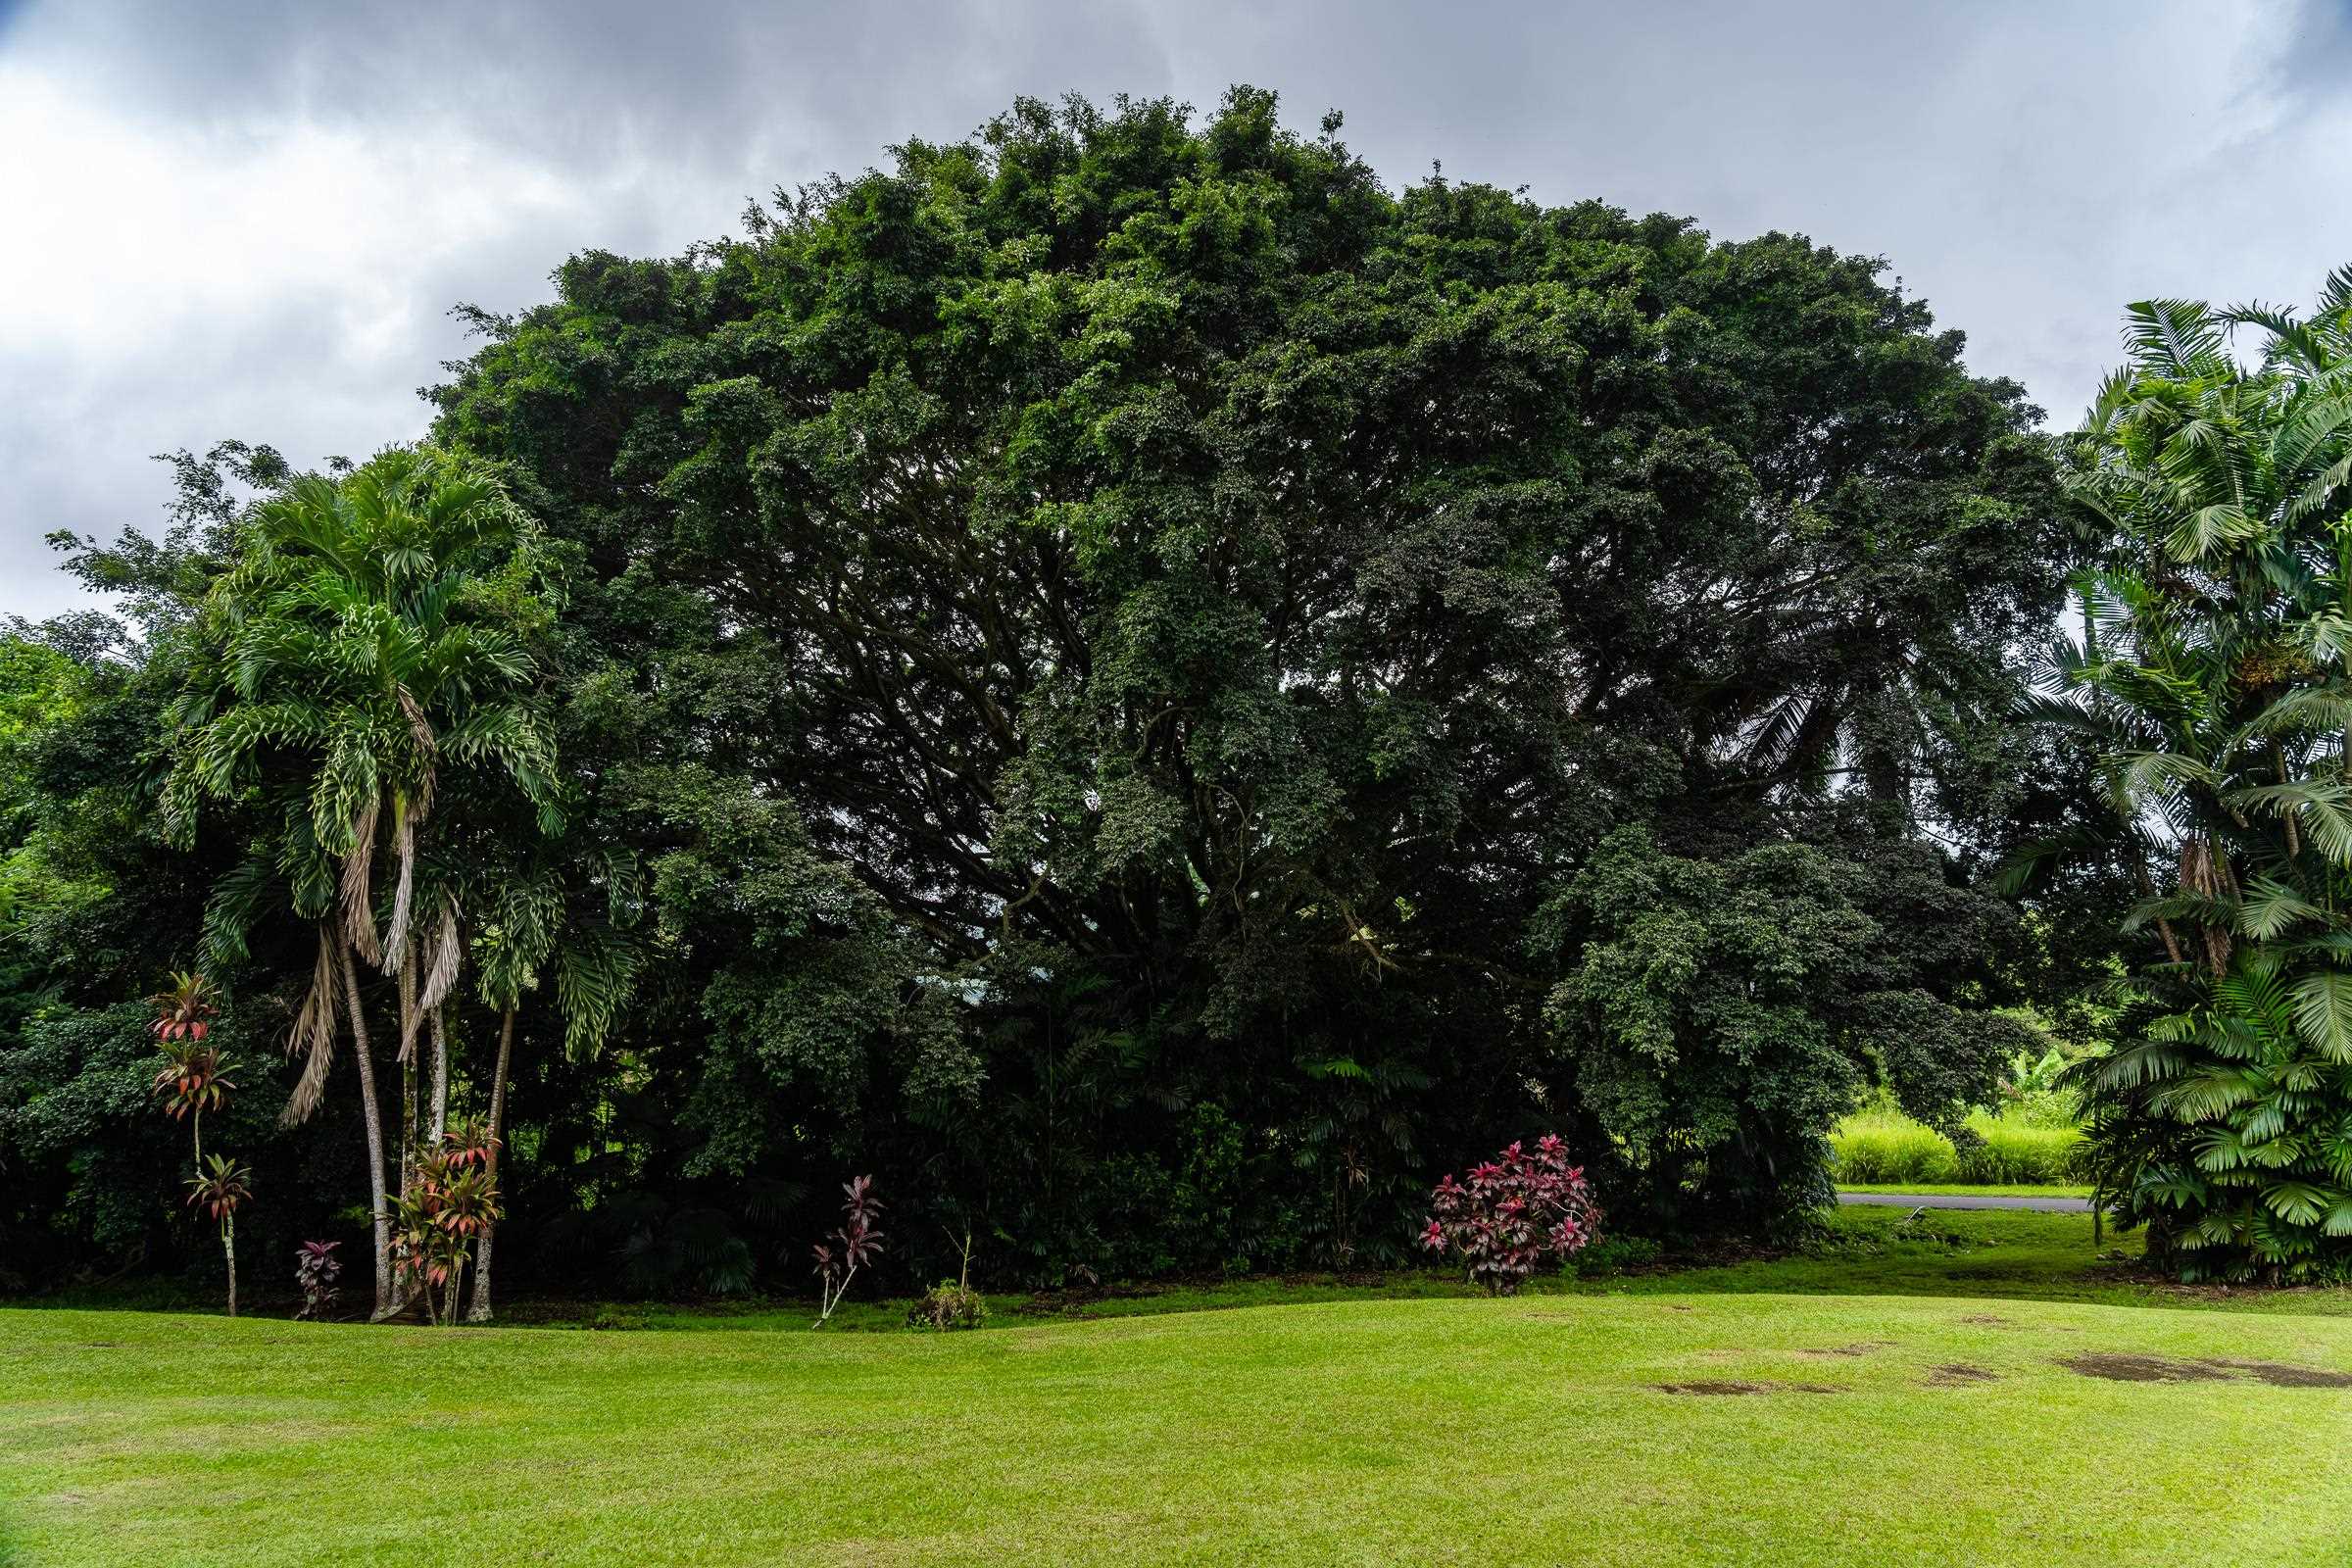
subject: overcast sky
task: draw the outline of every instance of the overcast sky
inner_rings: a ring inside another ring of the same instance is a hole
[[[1474,3],[1280,4],[1280,0],[958,4],[418,0],[373,8],[205,0],[0,0],[0,610],[42,615],[73,602],[41,536],[160,521],[167,474],[148,455],[230,436],[274,444],[302,465],[421,434],[426,411],[416,394],[464,344],[447,309],[461,300],[507,311],[547,298],[550,270],[581,247],[659,255],[738,227],[747,199],[787,183],[882,163],[892,142],[965,134],[1018,94],[1172,95],[1208,107],[1236,80],[1276,88],[1290,123],[1309,131],[1328,107],[1393,188],[1443,167],[1557,204],[1585,197],[1690,216],[1726,239],[1779,227],[1886,259],[1944,323],[1967,331],[1973,368],[2022,378],[2057,423],[2072,422],[2115,351],[2120,305],[2152,294],[2302,301],[2352,250],[2352,21],[2346,3],[1785,0],[1777,4]]]

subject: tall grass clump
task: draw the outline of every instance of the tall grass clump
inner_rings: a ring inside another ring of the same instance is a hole
[[[1837,1181],[1855,1184],[1953,1184],[1966,1185],[2061,1184],[2077,1179],[2075,1161],[2082,1135],[2077,1127],[2042,1125],[2013,1107],[1996,1116],[1980,1110],[1967,1117],[1963,1146],[1891,1107],[1872,1107],[1848,1116],[1832,1135]]]
[[[1836,1179],[1848,1183],[1951,1183],[1955,1152],[1951,1140],[1897,1110],[1873,1108],[1860,1111],[1846,1118],[1832,1134]]]

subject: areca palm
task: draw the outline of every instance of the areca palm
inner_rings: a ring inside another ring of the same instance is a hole
[[[368,1138],[380,1310],[392,1304],[381,1127],[357,964],[371,964],[396,982],[398,1059],[408,1085],[403,1146],[416,1134],[415,1053],[421,1029],[433,1022],[437,1121],[448,1073],[438,1011],[460,975],[465,949],[455,876],[437,872],[422,849],[425,832],[454,780],[464,796],[499,790],[521,798],[542,833],[562,827],[553,747],[532,695],[538,669],[523,637],[533,603],[516,586],[492,577],[514,543],[518,515],[494,481],[456,458],[429,449],[391,449],[342,479],[307,476],[254,509],[240,538],[237,564],[212,588],[195,628],[196,661],[172,714],[176,737],[164,795],[168,830],[185,839],[205,799],[257,806],[266,823],[244,867],[218,888],[208,924],[215,948],[239,956],[250,920],[276,902],[318,927],[311,986],[288,1045],[307,1058],[285,1115],[299,1121],[317,1110],[331,1064],[340,1006],[356,1046]],[[375,893],[377,859],[392,858],[389,905]]]
[[[2352,1259],[2352,273],[2335,274],[2311,319],[2258,306],[2219,312],[2185,301],[2150,301],[2132,308],[2129,365],[2108,379],[2070,450],[2072,493],[2112,530],[2109,561],[2082,585],[2083,636],[2053,651],[2042,713],[2091,735],[2122,831],[2164,845],[2178,861],[2171,888],[2154,888],[2133,918],[2162,932],[2168,956],[2141,987],[2153,1016],[2136,1042],[2077,1073],[2089,1098],[2102,1200],[2128,1219],[2151,1222],[2157,1240],[2187,1274],[2339,1271]],[[2260,364],[2235,360],[2227,334],[2245,327],[2264,334]]]
[[[472,865],[481,915],[473,944],[479,999],[501,1019],[486,1128],[486,1176],[495,1184],[503,1152],[507,1102],[518,1014],[525,998],[552,973],[568,1054],[584,1056],[602,1046],[634,987],[639,954],[624,928],[632,878],[609,863],[598,868],[604,891],[601,902],[572,875],[584,859],[578,845],[543,839],[527,845],[512,833]],[[498,1215],[488,1213],[474,1243],[473,1279],[467,1320],[486,1323],[492,1316],[493,1258]]]

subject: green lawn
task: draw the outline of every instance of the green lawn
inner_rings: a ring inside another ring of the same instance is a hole
[[[2086,1197],[2092,1192],[2089,1186],[2077,1184],[1968,1184],[1946,1183],[1839,1183],[1838,1191],[1868,1194],[1915,1194],[1931,1196]]]
[[[1083,1304],[1067,1321],[1005,1312],[983,1334],[808,1333],[800,1311],[659,1317],[702,1332],[431,1331],[58,1308],[0,1311],[0,1560],[11,1568],[400,1563],[557,1564],[1185,1563],[1895,1564],[2339,1564],[2352,1549],[2352,1386],[2291,1386],[2352,1371],[2344,1293],[2188,1294],[2118,1280],[2091,1256],[2082,1216],[1942,1213],[1926,1233],[1881,1211],[1839,1218],[1839,1244],[1817,1255],[1561,1285],[1512,1300],[1373,1296],[1331,1281],[1153,1293]]]

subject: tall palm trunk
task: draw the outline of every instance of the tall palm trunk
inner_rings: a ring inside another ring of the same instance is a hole
[[[397,1055],[402,1077],[401,1162],[400,1193],[405,1200],[412,1190],[417,1154],[418,1105],[418,1068],[412,1046],[414,1036],[413,1021],[416,1004],[416,978],[414,965],[405,955],[398,971],[401,1048]]]
[[[338,937],[336,943],[362,1091],[369,1171],[369,1187],[373,1226],[374,1281],[374,1318],[381,1319],[397,1310],[391,1263],[391,1220],[386,1194],[383,1138],[369,1041],[360,995],[356,967],[348,941]]]
[[[512,1005],[503,1011],[489,1117],[490,1144],[487,1170],[491,1185],[495,1189],[502,1150],[503,1122],[515,1023],[515,1010]],[[492,1250],[498,1221],[493,1215],[485,1224],[477,1243],[471,1298],[467,1312],[468,1322],[488,1322],[492,1319],[491,1288]]]
[[[428,1147],[437,1147],[445,1137],[447,1126],[448,1091],[448,1052],[443,1005],[436,1004],[429,1016],[433,1055],[430,1082]]]

